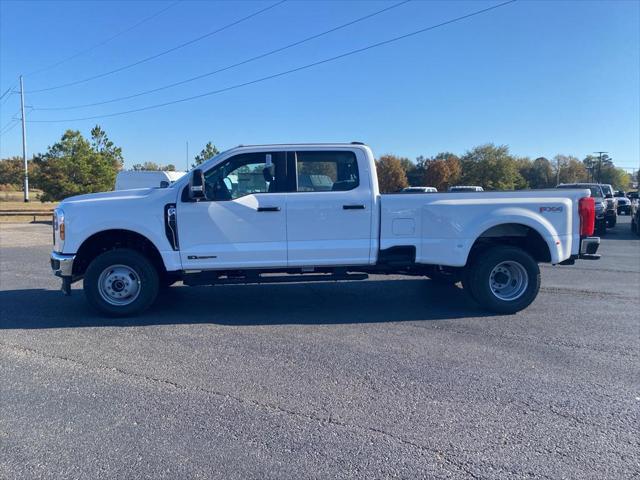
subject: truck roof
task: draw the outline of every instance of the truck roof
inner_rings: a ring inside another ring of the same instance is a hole
[[[234,150],[240,148],[273,148],[304,147],[306,148],[311,147],[338,147],[342,148],[347,147],[356,147],[360,146],[368,147],[365,143],[359,142],[316,142],[314,143],[282,143],[260,144],[241,144],[229,149]]]

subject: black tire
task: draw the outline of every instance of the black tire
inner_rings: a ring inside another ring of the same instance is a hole
[[[158,272],[149,259],[137,251],[123,248],[105,252],[98,256],[89,264],[84,277],[84,292],[90,305],[107,316],[122,317],[138,314],[150,307],[157,297],[160,282]],[[110,297],[107,291],[114,292],[114,296],[118,294],[116,287],[117,278],[117,270],[121,270],[126,278],[127,285],[133,285],[132,290],[136,292],[135,298],[131,295],[122,299],[113,299],[113,301],[130,302],[121,304],[110,303],[105,297]],[[116,277],[116,281],[109,283],[109,279]],[[104,273],[106,280],[100,280]],[[114,267],[111,271],[109,267]],[[128,270],[130,274],[126,274]]]
[[[472,274],[471,276],[472,270],[469,266],[473,263],[471,259],[469,264],[464,270],[462,276],[462,283],[463,289],[474,302],[480,303],[473,289]]]
[[[632,233],[636,233],[637,229],[636,223],[634,221],[632,217],[631,225],[631,229]]]
[[[595,232],[598,236],[602,237],[606,235],[606,221],[602,220],[604,221],[596,222],[595,228]]]
[[[468,267],[467,272],[463,279],[464,287],[468,289],[470,296],[485,309],[498,313],[507,314],[512,314],[524,309],[534,301],[539,291],[540,285],[540,271],[537,263],[532,256],[520,248],[507,246],[497,246],[484,251],[481,256],[477,256]],[[491,283],[492,279],[498,286],[500,274],[504,280],[504,289],[494,293]],[[508,298],[507,290],[516,288],[512,299]],[[511,271],[514,276],[512,280],[501,271]],[[520,281],[516,280],[516,276],[521,279]]]

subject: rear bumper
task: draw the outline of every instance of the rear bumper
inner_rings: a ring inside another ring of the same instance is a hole
[[[73,267],[73,263],[75,259],[75,255],[71,254],[63,254],[56,252],[52,252],[50,258],[51,267],[54,274],[59,277],[72,277]]]
[[[598,249],[600,245],[600,237],[585,237],[580,240],[579,259],[596,260],[601,257],[597,253]]]

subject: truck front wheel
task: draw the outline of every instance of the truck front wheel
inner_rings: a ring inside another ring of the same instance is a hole
[[[127,249],[117,249],[105,252],[98,256],[89,264],[84,277],[84,292],[90,304],[99,311],[110,316],[127,316],[137,314],[145,310],[153,303],[157,296],[159,287],[159,275],[152,263],[143,255],[135,250]]]
[[[537,295],[540,287],[540,273],[538,265],[531,255],[519,248],[507,246],[497,246],[483,252],[481,256],[476,257],[468,267],[467,274],[463,276],[464,287],[475,301],[488,310],[499,313],[512,314],[524,309],[533,302]]]

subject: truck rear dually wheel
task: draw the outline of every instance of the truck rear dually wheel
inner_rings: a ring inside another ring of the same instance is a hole
[[[507,246],[496,246],[484,252],[482,256],[476,257],[469,266],[463,282],[465,288],[473,299],[486,309],[499,313],[510,314],[515,313],[525,308],[533,302],[537,295],[540,287],[540,273],[538,265],[531,255],[519,248]]]
[[[102,253],[91,262],[85,273],[84,280],[84,292],[90,304],[99,311],[110,316],[125,316],[137,314],[148,308],[157,297],[159,286],[159,275],[152,263],[143,255],[135,250],[127,249],[117,249]]]

